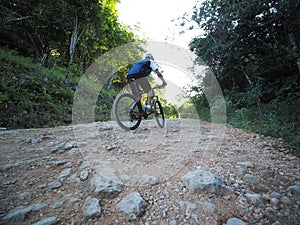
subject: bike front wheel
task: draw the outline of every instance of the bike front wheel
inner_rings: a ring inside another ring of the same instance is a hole
[[[114,102],[113,107],[113,113],[116,121],[119,126],[125,130],[135,130],[140,124],[141,123],[143,110],[139,100],[137,104],[135,99],[131,94],[127,93],[123,93],[119,95],[118,95]]]
[[[156,120],[159,127],[163,128],[165,124],[165,120],[164,116],[163,109],[160,102],[157,99],[154,103],[155,117]]]

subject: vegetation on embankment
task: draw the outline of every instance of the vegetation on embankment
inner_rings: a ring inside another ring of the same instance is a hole
[[[16,128],[30,128],[71,124],[72,116],[72,103],[76,86],[84,71],[104,53],[118,46],[138,40],[134,34],[125,26],[118,21],[118,13],[116,9],[117,0],[87,1],[83,0],[69,1],[42,1],[9,1],[1,2],[0,21],[0,41],[1,51],[0,64],[1,68],[0,87],[0,126],[11,129]],[[114,88],[119,89],[124,85],[124,80],[119,79],[111,89],[100,93],[97,109],[99,113],[96,119],[105,119],[110,111],[111,98],[115,93]],[[121,70],[117,76],[125,75]]]
[[[201,28],[204,32],[201,36],[195,37],[190,44],[190,49],[198,55],[208,65],[220,84],[225,97],[228,123],[252,132],[283,138],[287,145],[296,149],[300,149],[300,30],[300,2],[292,0],[281,1],[255,0],[233,2],[228,0],[221,1],[205,0],[194,7],[193,13],[189,18],[196,24],[188,29]],[[202,87],[192,87],[193,91],[198,93],[193,99],[193,103],[197,106],[199,114],[202,118],[208,118],[208,105]],[[203,86],[209,86],[210,79],[207,75],[203,80]],[[182,25],[186,22],[184,18]]]
[[[1,67],[0,76],[0,126],[10,129],[23,128],[28,128],[45,127],[70,124],[71,120],[72,102],[75,86],[75,81],[71,78],[67,81],[64,76],[65,70],[57,68],[53,69],[49,69],[33,62],[31,58],[27,58],[19,55],[14,51],[4,49],[0,49],[0,63]]]

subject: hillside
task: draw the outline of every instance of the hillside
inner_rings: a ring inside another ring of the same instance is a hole
[[[120,129],[115,122],[108,122],[41,129],[36,129],[1,131],[0,136],[1,194],[0,207],[0,224],[174,224],[274,224],[298,224],[300,219],[299,206],[300,199],[299,172],[299,159],[290,150],[277,145],[276,140],[249,133],[230,127],[225,127],[225,133],[218,136],[213,131],[213,124],[196,120],[168,120],[166,129],[159,129],[153,121],[144,121],[136,131],[127,132]]]
[[[75,87],[75,77],[65,80],[64,70],[58,67],[48,68],[43,67],[34,62],[32,58],[21,56],[14,51],[0,48],[0,63],[1,67],[0,76],[0,127],[4,127],[8,129],[48,127],[62,125],[67,125],[71,123],[71,116],[72,104]]]

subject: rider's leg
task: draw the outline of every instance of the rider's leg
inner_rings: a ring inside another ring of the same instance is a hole
[[[151,89],[148,93],[147,91],[147,105],[151,105],[152,100],[154,95],[154,91],[151,87]]]
[[[151,102],[154,95],[154,92],[147,78],[148,77],[144,77],[139,79],[140,84],[144,92],[147,93],[147,99],[146,106],[149,110],[151,107]]]

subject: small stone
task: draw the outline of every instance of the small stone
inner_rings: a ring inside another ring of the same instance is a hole
[[[185,218],[187,219],[191,218],[191,217],[193,213],[193,211],[197,209],[197,207],[194,203],[188,202],[179,201],[181,202],[179,203],[181,206],[182,207],[186,207]]]
[[[277,192],[273,191],[270,195],[271,198],[280,198],[281,194]]]
[[[59,178],[61,178],[69,176],[72,170],[71,168],[67,168],[65,169],[59,174]]]
[[[179,157],[175,159],[176,161],[176,163],[184,165],[187,165],[188,164],[188,160],[187,159],[182,157]]]
[[[141,167],[144,167],[146,164],[146,162],[137,162],[136,161],[135,166]]]
[[[281,202],[287,204],[289,204],[293,201],[289,200],[291,199],[286,196],[285,196],[281,198]]]
[[[31,141],[32,144],[40,143],[42,140],[39,138],[32,138]]]
[[[122,212],[126,214],[129,220],[136,220],[145,210],[146,205],[147,207],[147,203],[141,196],[138,192],[132,192],[123,198],[117,205],[117,209]]]
[[[110,144],[112,145],[106,145],[105,148],[109,151],[116,149],[118,147],[114,144]]]
[[[63,150],[67,150],[65,151],[70,150],[75,147],[76,147],[76,144],[72,142],[66,142],[63,147]]]
[[[29,192],[25,192],[18,195],[19,200],[20,199],[23,200],[29,197],[30,195],[30,193]]]
[[[176,220],[172,220],[171,222],[170,220],[170,225],[177,225],[177,224]]]
[[[300,201],[300,185],[296,185],[288,187],[288,189],[287,189],[290,194],[298,200],[299,199]]]
[[[48,183],[47,187],[50,189],[56,189],[62,186],[62,183],[57,181],[53,181],[53,182]]]
[[[273,208],[277,209],[279,205],[279,200],[276,198],[272,198],[270,199],[270,203],[273,207]]]
[[[249,225],[247,223],[242,220],[238,218],[230,218],[229,220],[228,218],[226,225]]]
[[[88,196],[85,201],[82,208],[83,211],[83,215],[85,219],[91,219],[96,218],[101,216],[101,209],[99,204],[99,200],[90,196]]]
[[[247,183],[254,184],[258,184],[260,182],[260,178],[256,176],[249,174],[245,174],[243,178],[243,180]]]
[[[237,167],[235,170],[235,174],[239,177],[243,177],[246,173],[245,169],[240,167]]]
[[[239,165],[249,168],[254,168],[254,164],[251,162],[240,162]]]
[[[80,182],[80,178],[78,177],[76,173],[70,176],[70,180],[73,182]]]
[[[261,183],[253,184],[250,183],[249,186],[252,191],[256,193],[261,194],[268,192],[270,189],[269,187]]]
[[[143,175],[142,178],[142,180],[144,184],[155,185],[159,183],[158,178],[154,176],[147,175]]]
[[[54,203],[53,204],[51,207],[52,209],[56,209],[62,206],[63,204],[63,202],[59,201]]]
[[[264,148],[267,144],[266,142],[257,142],[256,146],[260,148]]]
[[[57,224],[60,220],[59,218],[52,216],[54,217],[51,217],[45,218],[31,225],[52,225]]]
[[[59,161],[54,161],[53,164],[58,166],[61,165],[65,164],[68,162],[64,160],[57,160]]]
[[[87,180],[89,173],[88,171],[81,171],[80,174],[80,180],[84,181]]]
[[[261,195],[257,194],[253,194],[247,193],[245,196],[256,206],[263,208],[264,207],[264,203],[263,198]]]

